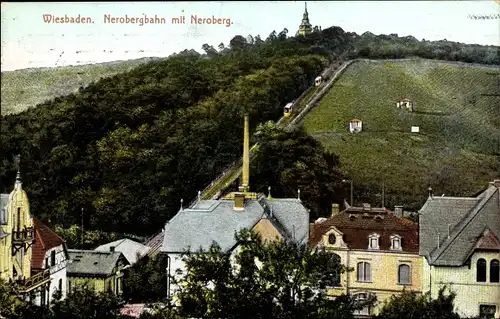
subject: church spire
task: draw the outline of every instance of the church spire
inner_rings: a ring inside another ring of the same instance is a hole
[[[15,188],[18,189],[20,188],[22,183],[21,182],[20,165],[20,155],[17,155],[15,159],[15,166],[17,166],[17,171],[15,184]]]
[[[305,12],[304,10],[302,21],[300,26],[299,27],[299,34],[304,36],[312,32],[312,26],[309,20],[307,8],[307,2],[305,2]]]

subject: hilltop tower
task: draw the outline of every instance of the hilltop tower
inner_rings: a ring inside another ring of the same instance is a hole
[[[303,36],[307,36],[306,35],[311,33],[312,31],[312,26],[310,23],[308,15],[307,6],[307,2],[305,2],[305,10],[303,16],[302,21],[299,27],[299,34]]]

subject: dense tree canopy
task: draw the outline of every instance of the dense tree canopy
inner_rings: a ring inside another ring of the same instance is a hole
[[[178,211],[180,198],[188,202],[236,159],[241,156],[242,126],[241,113],[250,112],[252,132],[258,124],[279,119],[284,104],[298,97],[329,62],[341,55],[345,58],[366,57],[403,57],[413,55],[435,58],[494,64],[500,63],[498,48],[464,45],[445,41],[439,42],[418,41],[410,37],[359,35],[344,32],[339,26],[314,32],[307,37],[287,37],[288,30],[274,31],[264,41],[258,36],[235,36],[226,47],[222,42],[217,50],[209,44],[203,45],[204,56],[192,50],[186,50],[167,59],[151,61],[128,72],[100,80],[72,94],[53,99],[19,114],[2,116],[0,152],[4,155],[0,163],[0,187],[2,192],[10,192],[15,176],[14,156],[21,154],[21,170],[25,188],[29,195],[33,213],[43,220],[66,227],[81,223],[83,207],[84,228],[141,235],[153,234]],[[271,169],[269,165],[254,169],[251,178],[256,188],[261,190],[270,185],[277,196],[295,196],[296,189],[301,188],[314,216],[328,214],[328,203],[338,200],[344,190],[333,184],[337,163],[335,156],[327,154],[302,135],[293,134],[286,138],[295,150],[282,153],[288,157],[280,159],[269,153],[277,150],[273,143],[266,144],[262,149],[259,161],[264,164],[268,155],[273,164],[280,165],[283,170]],[[306,158],[298,159],[302,153]]]

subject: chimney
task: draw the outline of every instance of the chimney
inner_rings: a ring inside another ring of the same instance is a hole
[[[395,206],[394,209],[394,214],[398,217],[404,217],[403,208],[403,206]]]
[[[243,193],[235,193],[234,196],[234,210],[237,211],[242,211],[244,210],[245,194]]]
[[[338,214],[339,214],[340,210],[340,205],[336,203],[332,203],[332,213],[331,215],[332,217]]]
[[[240,192],[247,192],[249,188],[249,118],[248,114],[245,114],[244,119],[244,129],[243,152],[243,156],[242,179],[242,184],[240,187]]]
[[[110,252],[115,252],[115,246],[110,246]]]
[[[431,187],[429,186],[428,190],[429,198],[432,199],[433,197],[433,192]]]

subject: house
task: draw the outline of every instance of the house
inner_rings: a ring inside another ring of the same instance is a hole
[[[68,249],[71,261],[67,270],[68,278],[68,291],[77,286],[84,286],[97,292],[110,291],[116,294],[122,294],[122,284],[123,270],[129,267],[129,263],[125,257],[121,252],[115,251],[111,246],[109,251],[80,250]]]
[[[411,126],[411,132],[414,133],[419,133],[419,126]]]
[[[188,251],[195,252],[208,249],[213,243],[217,243],[224,252],[234,253],[238,251],[235,233],[244,229],[253,230],[261,235],[264,240],[283,240],[294,241],[301,244],[307,244],[309,233],[309,213],[299,198],[275,199],[254,193],[249,191],[249,145],[248,116],[245,116],[245,123],[243,156],[242,183],[237,192],[230,193],[221,199],[202,200],[201,198],[190,207],[181,209],[172,219],[167,222],[163,233],[164,239],[161,251],[168,256],[168,273],[178,279],[177,269],[184,270],[183,253]],[[175,295],[177,287],[173,285],[169,288],[170,295]]]
[[[315,78],[315,86],[319,86],[321,85],[323,80],[322,76],[319,76]]]
[[[457,295],[455,301],[456,310],[462,317],[483,317],[500,318],[500,272],[499,268],[500,254],[500,180],[496,179],[476,197],[447,197],[443,196],[433,197],[431,188],[427,200],[419,212],[420,216],[420,236],[419,253],[425,258],[423,270],[423,292],[430,292],[432,297],[436,297],[439,289],[444,285],[448,285]]]
[[[20,172],[18,171],[13,191],[9,194],[1,194],[0,199],[0,278],[7,281],[13,285],[18,294],[26,300],[36,303],[43,306],[47,305],[51,282],[50,269],[36,269],[32,268],[32,263],[33,245],[35,242],[35,227],[33,219],[30,213],[30,207],[27,193],[23,190],[21,181]],[[36,296],[47,296],[41,298]]]
[[[109,252],[114,246],[114,250],[122,253],[127,260],[130,265],[135,264],[138,260],[147,255],[150,248],[147,246],[140,243],[127,238],[118,240],[99,246],[93,250],[98,251],[102,251]]]
[[[31,266],[32,270],[39,272],[49,270],[50,276],[50,283],[48,292],[41,290],[36,296],[37,300],[37,304],[42,304],[42,300],[47,300],[47,304],[51,302],[56,292],[60,292],[62,298],[65,298],[67,294],[67,266],[69,262],[69,257],[66,244],[62,238],[36,218],[33,218],[35,230],[35,241],[32,247],[32,253]]]
[[[354,272],[347,272],[341,275],[336,287],[331,287],[329,294],[333,296],[338,296],[344,293],[348,293],[358,300],[363,300],[372,295],[377,296],[377,303],[373,309],[366,307],[362,310],[356,311],[355,315],[372,315],[377,313],[384,301],[388,300],[392,295],[400,293],[405,289],[416,291],[421,291],[421,275],[422,259],[418,253],[418,225],[413,221],[398,216],[386,208],[371,207],[368,203],[361,207],[354,207],[348,206],[346,210],[339,212],[339,205],[333,205],[332,216],[326,219],[320,219],[311,225],[311,231],[309,243],[310,248],[323,248],[337,255],[340,263],[350,268],[354,268]]]
[[[360,119],[354,118],[356,119],[352,119],[349,124],[349,131],[352,133],[357,133],[362,131],[362,122]]]
[[[396,102],[396,106],[399,108],[405,108],[411,112],[415,112],[416,110],[415,105],[411,100],[407,98],[402,98],[404,99],[398,99]]]

